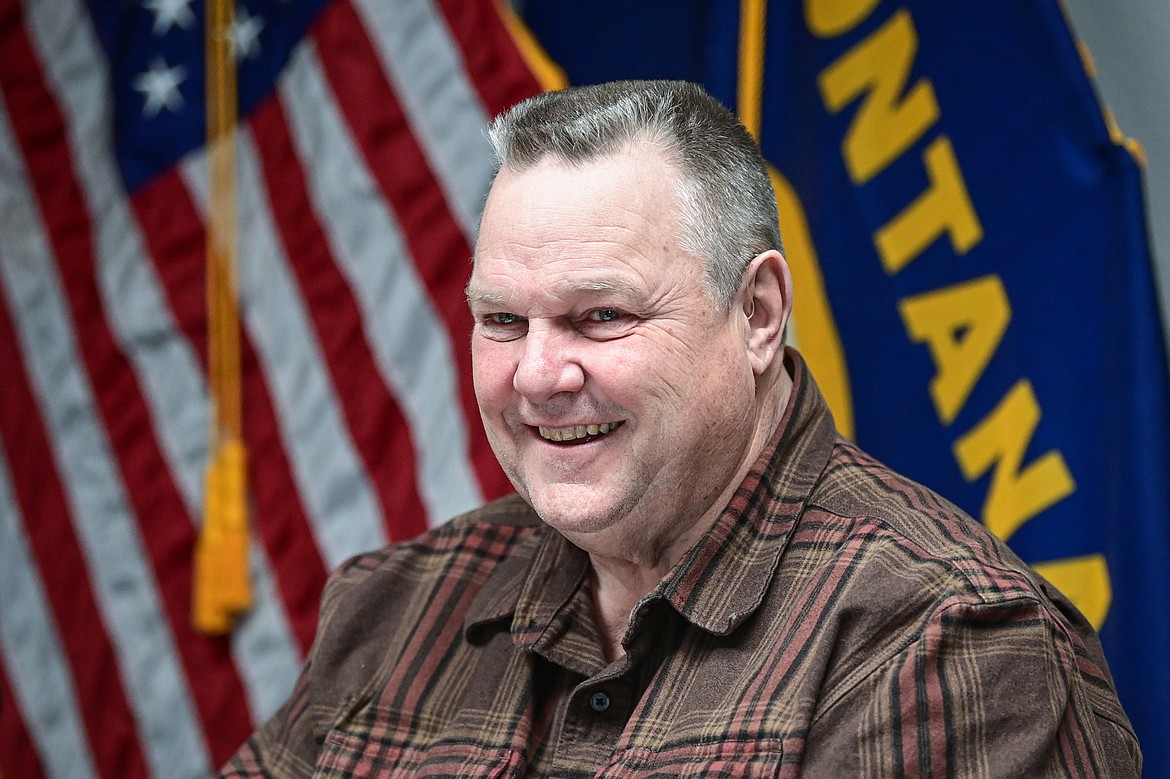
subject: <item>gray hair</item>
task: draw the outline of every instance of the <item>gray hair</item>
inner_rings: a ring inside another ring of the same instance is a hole
[[[525,100],[498,117],[487,132],[495,154],[497,173],[503,166],[520,173],[550,156],[571,164],[583,164],[620,152],[639,141],[656,144],[679,171],[681,248],[705,261],[710,296],[725,310],[734,298],[747,265],[756,255],[771,249],[782,250],[775,196],[764,161],[753,138],[735,116],[698,85],[681,81],[623,81],[551,91]]]

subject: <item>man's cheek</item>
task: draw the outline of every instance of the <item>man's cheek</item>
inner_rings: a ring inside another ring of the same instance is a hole
[[[514,365],[499,344],[489,342],[485,345],[473,345],[472,351],[473,385],[482,405],[485,400],[504,397],[510,394],[514,372]]]

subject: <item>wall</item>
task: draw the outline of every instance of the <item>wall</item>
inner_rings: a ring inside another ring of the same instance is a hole
[[[1104,102],[1113,112],[1123,132],[1141,143],[1147,157],[1146,172],[1147,209],[1159,286],[1163,325],[1170,344],[1170,4],[1165,0],[1065,0],[1065,5],[1078,36],[1086,43],[1097,70],[1097,85]]]

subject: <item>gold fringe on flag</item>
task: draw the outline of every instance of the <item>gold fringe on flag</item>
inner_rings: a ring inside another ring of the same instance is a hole
[[[832,315],[816,250],[801,201],[790,183],[770,162],[767,169],[775,191],[788,262],[798,293],[795,297],[789,335],[800,349],[817,379],[840,430],[845,437],[853,438],[854,422],[852,396],[840,335]],[[741,121],[758,143],[761,139],[764,98],[764,73],[766,40],[767,0],[741,0],[740,13],[737,107]]]
[[[543,90],[548,91],[557,91],[569,85],[566,74],[546,52],[526,25],[517,14],[510,3],[505,0],[496,0],[495,6],[521,56]]]
[[[198,630],[213,635],[229,634],[237,617],[251,607],[252,595],[249,575],[246,458],[241,431],[241,366],[238,298],[236,289],[237,239],[235,131],[237,116],[237,89],[235,59],[229,35],[233,22],[233,0],[208,0],[205,38],[207,135],[210,204],[208,221],[207,266],[209,382],[213,411],[210,435],[211,458],[206,475],[203,525],[196,543],[194,563],[193,623]]]
[[[766,0],[741,0],[739,48],[738,113],[743,125],[760,142],[763,91],[763,75],[767,4]]]

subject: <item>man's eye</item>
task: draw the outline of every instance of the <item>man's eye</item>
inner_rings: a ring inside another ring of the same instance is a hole
[[[480,315],[478,327],[479,333],[492,340],[499,341],[510,341],[525,335],[527,321],[524,317],[510,312],[495,312]]]
[[[620,318],[622,314],[619,310],[612,308],[603,308],[594,310],[589,313],[589,318],[594,321],[605,322],[611,322]]]
[[[601,307],[588,310],[576,320],[576,328],[584,335],[595,340],[609,340],[622,337],[630,333],[639,321],[637,317],[621,309],[609,307]]]

